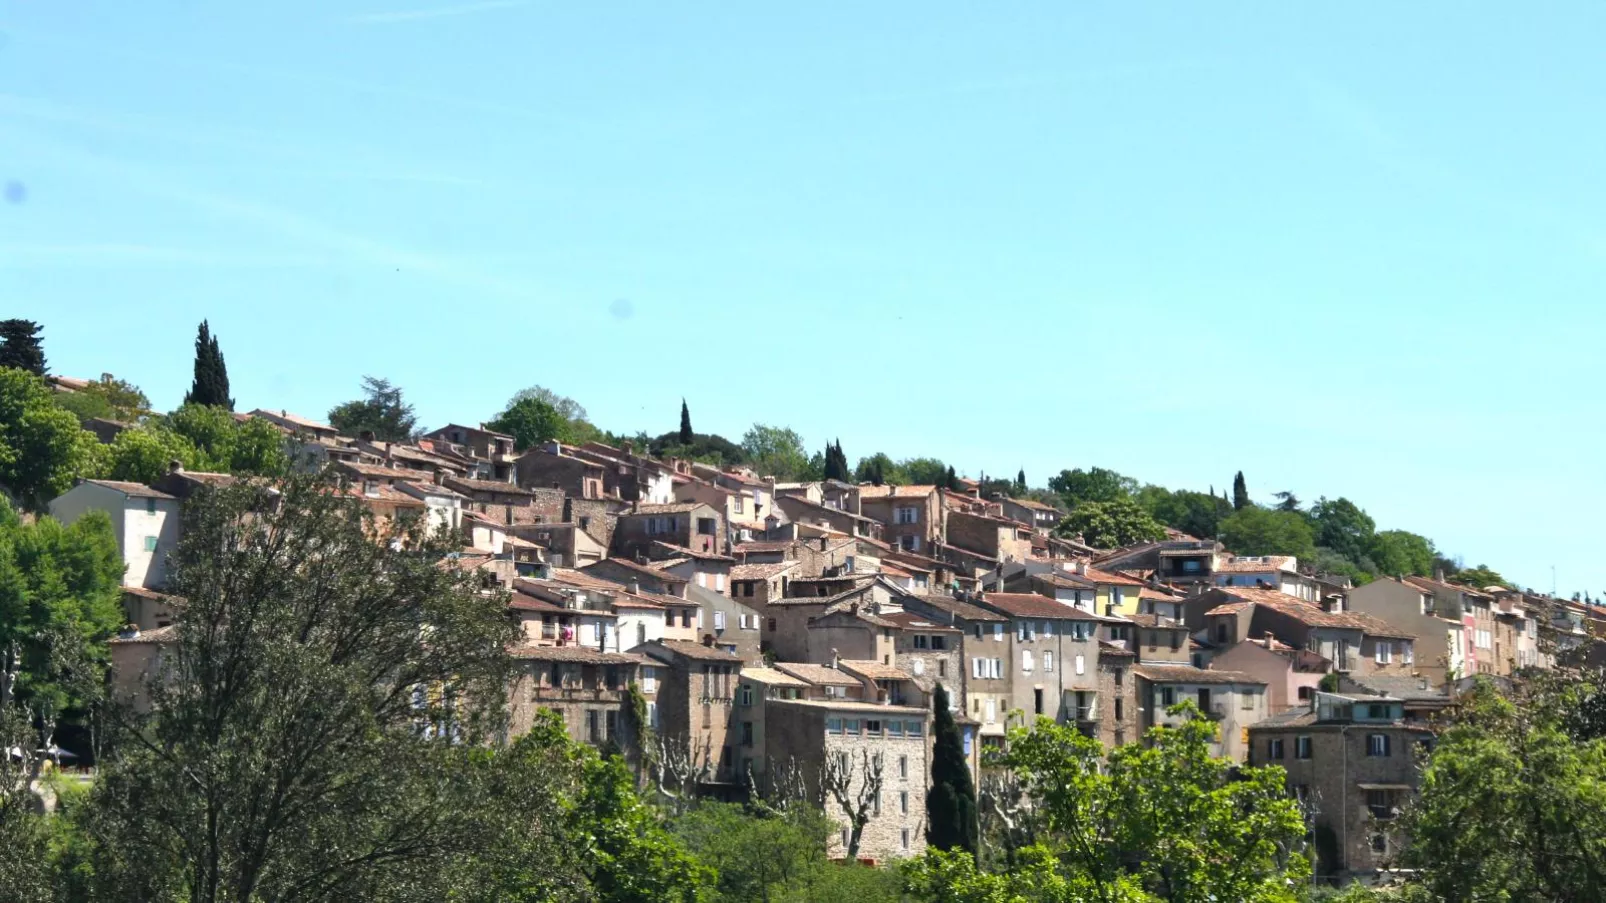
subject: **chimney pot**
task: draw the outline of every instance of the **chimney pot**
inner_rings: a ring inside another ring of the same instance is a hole
[[[170,473],[178,474],[184,472],[184,468],[182,463],[179,459],[174,459],[169,461],[168,469]]]
[[[628,585],[628,591],[634,595],[639,595],[641,591],[639,581],[636,579],[632,579]]]

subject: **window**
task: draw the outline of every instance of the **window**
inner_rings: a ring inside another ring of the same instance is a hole
[[[1238,694],[1240,701],[1240,707],[1244,710],[1251,710],[1255,708],[1257,694],[1253,692],[1245,690],[1239,690]]]
[[[975,656],[972,660],[973,665],[972,670],[972,675],[973,679],[982,679],[984,676],[984,659]]]
[[[725,628],[725,613],[720,611],[714,611],[714,629],[717,631],[723,631]]]
[[[844,731],[846,735],[857,736],[861,734],[861,721],[858,719],[848,719],[844,721]]]
[[[684,628],[688,628],[692,626],[692,611],[688,609],[681,612],[681,626]]]
[[[930,648],[935,651],[946,650],[946,637],[939,635],[934,635],[930,637]]]
[[[1280,738],[1272,738],[1267,741],[1267,755],[1269,760],[1280,760],[1284,758],[1284,740]]]
[[[1002,658],[993,658],[991,661],[991,670],[990,677],[993,679],[1003,679]]]
[[[1113,672],[1113,682],[1116,687],[1120,687],[1123,685],[1124,673],[1124,669],[1116,668]]]
[[[844,849],[848,847],[850,840],[850,833],[848,828],[843,828],[840,836],[841,844]]]
[[[1375,661],[1379,664],[1388,664],[1392,662],[1392,657],[1393,647],[1391,642],[1380,640],[1376,642],[1375,651]]]
[[[1075,674],[1080,675],[1085,673],[1085,657],[1081,654],[1074,655],[1074,668]]]
[[[1034,669],[1033,655],[1030,650],[1022,650],[1021,655],[1021,670],[1026,673],[1031,673]]]
[[[1124,700],[1117,696],[1114,700],[1114,717],[1116,721],[1120,721],[1124,720]]]
[[[902,849],[906,851],[910,849],[910,831],[907,827],[899,830],[900,832]]]
[[[902,549],[906,551],[919,551],[919,537],[912,535],[904,535],[899,537],[899,544]]]
[[[900,739],[903,735],[903,723],[895,720],[887,722],[889,736]]]
[[[878,789],[873,798],[872,807],[872,816],[877,817],[881,816],[882,804],[882,798],[881,793]]]
[[[586,729],[588,742],[595,743],[599,742],[597,710],[587,710],[586,715]]]
[[[715,574],[715,590],[722,593],[725,589],[725,574]]]
[[[656,667],[650,666],[642,668],[642,691],[645,693],[652,693],[656,692],[657,678]]]
[[[1302,701],[1308,701],[1312,698],[1313,692],[1313,688],[1309,686],[1302,686],[1298,688],[1297,693],[1298,699]]]
[[[872,719],[865,722],[865,736],[878,737],[882,735],[882,722],[879,720]]]
[[[996,642],[1002,642],[1004,639],[1004,625],[1001,621],[993,625],[993,640]]]
[[[1052,622],[1048,621],[1042,621],[1039,625],[1039,632],[1042,636],[1047,637],[1053,636]]]
[[[158,537],[154,536],[147,536],[145,539],[145,550],[148,552],[153,552],[157,550],[158,546]]]
[[[1370,838],[1370,845],[1372,852],[1380,854],[1386,854],[1388,850],[1387,838],[1385,834],[1379,833],[1373,833]]]
[[[1312,758],[1312,736],[1300,736],[1295,738],[1295,759],[1308,760]]]
[[[907,755],[899,756],[899,774],[900,778],[907,778],[909,773],[908,766],[908,759]],[[901,725],[894,721],[893,724],[898,725],[898,730],[901,734]],[[904,811],[907,811],[906,806]]]
[[[1366,791],[1366,803],[1371,817],[1378,820],[1389,820],[1395,817],[1392,791],[1373,789]]]
[[[905,721],[906,732],[909,737],[919,737],[923,736],[923,721]]]
[[[917,634],[913,636],[913,648],[918,649],[928,649],[928,636]]]
[[[918,522],[919,518],[919,509],[915,507],[900,506],[895,509],[894,514],[895,524],[903,525],[914,524]]]
[[[744,613],[739,613],[738,616],[739,629],[743,630],[748,629],[748,616]]]
[[[1414,664],[1414,645],[1412,641],[1406,640],[1401,643],[1400,648],[1401,661],[1405,664]],[[1532,627],[1532,621],[1528,626]]]
[[[908,791],[900,791],[899,798],[900,810],[900,814],[905,815],[909,814],[909,795]]]
[[[675,613],[671,610],[666,610],[665,615],[665,625],[673,628],[675,620]]]
[[[149,514],[155,514],[157,510],[156,498],[150,497],[145,499],[146,505],[146,512]]]
[[[1368,717],[1372,719],[1387,719],[1389,715],[1389,706],[1386,704],[1368,704]]]
[[[1386,757],[1390,755],[1390,737],[1385,734],[1369,734],[1367,738],[1367,756],[1372,757]]]
[[[612,742],[616,736],[618,717],[618,712],[610,710],[605,712],[604,726],[605,728],[605,739]]]
[[[767,624],[769,632],[775,632],[777,629],[777,619],[773,618],[768,618]]]
[[[754,744],[754,737],[753,722],[749,721],[742,721],[741,742],[743,747],[752,747]]]
[[[838,718],[829,718],[827,721],[827,734],[840,735],[843,731],[843,726],[842,719]]]
[[[1169,706],[1175,704],[1175,688],[1171,686],[1164,686],[1160,688],[1160,697],[1162,706]]]
[[[1052,652],[1042,652],[1042,664],[1044,673],[1053,673],[1054,657]]]
[[[937,662],[938,678],[947,678],[947,674],[946,659],[938,659]]]
[[[754,695],[752,685],[744,683],[740,688],[738,698],[738,704],[744,706],[749,706],[753,705]]]
[[[717,522],[715,518],[697,518],[697,531],[699,535],[714,536],[717,531]]]

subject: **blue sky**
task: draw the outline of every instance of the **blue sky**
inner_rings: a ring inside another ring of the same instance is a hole
[[[1554,3],[1527,10],[1492,4],[1235,5],[850,3],[719,4],[283,0],[263,3],[0,3],[0,292],[7,314],[42,320],[56,373],[129,377],[167,408],[187,389],[195,323],[207,317],[221,338],[238,402],[320,416],[373,373],[403,385],[427,425],[491,417],[517,388],[537,382],[580,400],[603,427],[671,430],[684,394],[698,429],[738,437],[753,420],[791,425],[815,447],[839,435],[848,454],[939,455],[969,474],[1104,465],[1164,486],[1220,489],[1242,468],[1255,495],[1350,496],[1385,526],[1413,529],[1528,586],[1606,592],[1595,524],[1606,503],[1600,367],[1606,246],[1603,5]]]

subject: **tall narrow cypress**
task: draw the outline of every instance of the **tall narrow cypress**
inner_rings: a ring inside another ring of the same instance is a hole
[[[184,403],[221,407],[232,411],[235,403],[229,393],[229,381],[223,356],[216,337],[211,334],[208,321],[203,320],[198,329],[192,387],[185,396]]]
[[[1016,480],[1016,490],[1021,493],[1024,493],[1027,489],[1027,483],[1023,467],[1018,473]]]
[[[680,444],[683,446],[688,446],[692,444],[694,440],[694,434],[689,414],[689,410],[685,400],[683,397],[680,416],[679,437]]]
[[[962,849],[975,855],[978,849],[978,831],[976,793],[969,765],[964,752],[959,728],[949,708],[949,696],[944,685],[937,683],[933,697],[934,713],[934,745],[931,788],[927,797],[928,823],[927,840],[930,845],[948,851]]]
[[[1239,470],[1234,478],[1232,504],[1235,510],[1243,509],[1251,504],[1243,472]]]

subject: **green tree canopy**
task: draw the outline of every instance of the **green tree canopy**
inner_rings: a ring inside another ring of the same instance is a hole
[[[555,439],[561,442],[572,443],[573,439],[569,430],[570,424],[548,403],[532,396],[513,401],[510,407],[485,425],[490,429],[514,436],[516,450],[522,451]]]
[[[138,387],[104,372],[98,380],[87,384],[84,388],[71,392],[56,392],[56,403],[77,415],[81,423],[97,418],[129,423],[138,421],[151,413],[149,400]]]
[[[1579,738],[1568,731],[1568,713],[1600,689],[1599,675],[1552,676],[1520,686],[1514,698],[1505,698],[1483,682],[1459,703],[1455,721],[1439,738],[1422,771],[1419,796],[1407,813],[1404,828],[1410,838],[1405,865],[1419,869],[1424,886],[1440,900],[1582,901],[1606,899],[1606,738]]]
[[[1137,481],[1112,470],[1094,467],[1088,470],[1076,469],[1063,471],[1049,479],[1049,487],[1061,496],[1067,506],[1074,511],[1076,506],[1086,502],[1106,503],[1130,498],[1139,490]]]
[[[1454,581],[1463,585],[1481,589],[1490,586],[1500,586],[1510,588],[1510,584],[1501,574],[1481,563],[1473,568],[1464,568],[1455,572]]]
[[[1371,546],[1370,556],[1382,574],[1398,576],[1405,575],[1432,576],[1438,553],[1430,539],[1411,532],[1400,530],[1388,530],[1376,533]]]
[[[747,464],[748,456],[741,446],[719,435],[707,434],[694,434],[691,444],[681,444],[678,431],[666,433],[658,437],[647,440],[644,445],[654,456],[683,458],[724,468]]]
[[[47,375],[48,369],[40,335],[43,326],[33,321],[13,318],[0,321],[0,367],[19,369],[41,377]]]
[[[809,456],[799,435],[791,429],[756,423],[743,436],[741,446],[752,468],[762,475],[772,475],[778,480],[786,481],[804,479],[810,472]]]
[[[878,452],[870,456],[861,458],[855,467],[854,476],[858,482],[879,485],[910,485],[910,479],[900,466],[884,453]]]
[[[51,499],[69,490],[78,475],[94,471],[100,454],[99,445],[93,434],[82,429],[76,416],[56,404],[51,390],[41,378],[29,372],[13,368],[0,368],[0,485],[7,489],[26,507],[39,510]]]
[[[1250,506],[1238,510],[1220,522],[1217,537],[1227,548],[1240,555],[1292,555],[1304,559],[1313,559],[1316,553],[1313,528],[1302,514]]]
[[[1375,521],[1354,503],[1345,498],[1330,500],[1324,497],[1311,506],[1310,515],[1315,528],[1315,541],[1318,546],[1330,548],[1353,561],[1359,562],[1368,557],[1374,542]]]
[[[1056,532],[1066,536],[1080,535],[1084,542],[1095,547],[1108,549],[1165,539],[1165,528],[1134,500],[1128,497],[1121,497],[1107,502],[1087,501],[1080,504],[1056,527]]]
[[[1207,539],[1217,536],[1220,522],[1232,513],[1232,508],[1226,500],[1212,494],[1186,490],[1171,491],[1159,486],[1146,485],[1137,493],[1137,499],[1160,523],[1195,537]]]
[[[928,485],[941,486],[946,484],[947,465],[939,459],[927,457],[904,459],[900,464],[900,469],[906,476],[909,485]]]
[[[208,322],[204,320],[199,326],[196,340],[192,387],[185,396],[184,404],[219,407],[232,411],[234,406],[234,400],[231,396],[227,369],[216,336],[211,333]]]
[[[413,406],[405,402],[402,390],[383,378],[363,376],[363,398],[347,402],[330,410],[328,417],[330,424],[343,435],[355,437],[370,431],[376,440],[388,442],[405,442],[410,440],[417,424]]]

